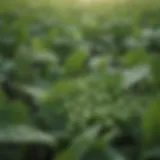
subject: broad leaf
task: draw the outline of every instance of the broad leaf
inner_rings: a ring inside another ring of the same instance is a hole
[[[41,131],[31,127],[20,125],[9,125],[5,127],[0,127],[0,143],[7,144],[39,144],[53,145],[54,139],[51,135],[44,133]]]
[[[158,98],[146,111],[144,114],[143,121],[142,120],[143,127],[142,125],[143,129],[144,141],[145,147],[149,147],[159,145],[160,143],[160,119],[159,115],[160,111],[160,101]]]
[[[135,67],[132,69],[127,70],[123,72],[123,80],[122,87],[125,89],[127,89],[133,86],[139,82],[140,82],[145,79],[149,78],[150,74],[150,69],[148,65],[141,65],[143,66],[139,66]]]
[[[68,57],[64,65],[64,68],[67,73],[71,74],[75,74],[80,73],[84,71],[84,63],[88,56],[88,53],[87,53],[85,48],[82,48],[78,49],[72,54]]]
[[[85,132],[76,138],[75,139],[72,144],[70,148],[65,151],[56,158],[56,160],[67,160],[65,159],[72,160],[80,160],[83,155],[85,154],[95,141],[98,133],[99,133],[101,127],[99,126],[95,126],[95,127],[87,129]]]

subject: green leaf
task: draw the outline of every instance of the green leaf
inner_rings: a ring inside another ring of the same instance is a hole
[[[105,56],[100,57],[102,56],[98,56],[94,58],[91,58],[90,63],[89,62],[90,68],[94,71],[105,71],[106,69],[106,67],[108,63],[108,58],[109,57]]]
[[[109,160],[126,160],[126,158],[125,157],[115,150],[111,148],[108,148],[106,152],[106,158],[105,156],[106,160],[108,159]]]
[[[122,87],[125,89],[127,89],[133,86],[139,82],[140,82],[145,79],[149,77],[150,75],[150,69],[148,65],[143,65],[135,67],[133,69],[129,69],[129,70],[123,72],[123,80]]]
[[[39,144],[53,145],[54,139],[51,135],[44,133],[41,131],[31,127],[22,125],[9,125],[5,127],[0,127],[0,143],[7,144]]]
[[[20,101],[12,102],[8,101],[8,99],[6,99],[2,97],[1,96],[0,109],[0,127],[3,126],[10,124],[23,124],[30,123],[30,118],[29,113],[26,106],[22,103]]]
[[[99,125],[88,129],[82,134],[76,138],[75,139],[72,144],[70,148],[65,151],[56,158],[56,160],[67,160],[65,159],[72,160],[80,160],[80,159],[88,150],[96,140],[96,138],[99,132],[101,127]]]
[[[156,160],[160,159],[160,146],[158,146],[154,148],[146,151],[144,157],[145,160],[148,159],[146,160],[150,159],[154,159]]]
[[[38,100],[42,100],[46,98],[47,94],[47,93],[44,88],[42,88],[34,86],[23,85],[22,87],[21,85],[21,90],[23,90],[28,94],[32,96],[36,99]]]
[[[134,66],[144,63],[146,63],[148,58],[148,56],[146,52],[142,49],[135,49],[133,50],[132,50],[120,58],[120,61],[123,65],[131,67]]]
[[[54,85],[52,90],[51,91],[51,96],[50,96],[53,101],[53,99],[55,100],[67,98],[72,92],[73,91],[73,87],[71,83],[67,81],[61,80],[63,81],[59,81],[55,84]]]
[[[68,57],[64,65],[64,68],[67,74],[75,74],[80,73],[84,71],[84,63],[88,56],[88,54],[85,49],[86,48],[81,48],[79,49],[78,49],[72,54]]]
[[[147,110],[144,115],[142,123],[144,138],[144,144],[146,144],[145,148],[146,147],[148,146],[159,145],[160,143],[160,119],[159,115],[160,111],[160,101],[158,98]]]
[[[58,63],[58,59],[57,58],[54,54],[55,53],[45,52],[38,52],[38,54],[35,54],[33,58],[36,63],[43,63],[41,64],[45,63],[49,63],[56,64]]]
[[[38,53],[40,51],[44,49],[44,45],[43,41],[39,38],[35,37],[37,38],[33,38],[32,41],[32,46],[34,50],[34,51]]]
[[[160,85],[160,72],[159,71],[160,69],[159,56],[154,56],[156,57],[152,57],[151,62],[151,69],[152,73],[151,71],[153,78],[153,80],[156,85]]]

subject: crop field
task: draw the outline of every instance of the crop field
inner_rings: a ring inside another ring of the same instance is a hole
[[[22,0],[6,1],[0,1],[0,160],[160,160],[160,43],[160,5],[159,0],[140,0],[142,1],[121,0],[96,2],[96,0],[88,5],[78,5],[78,1],[62,1],[40,0],[38,1]]]

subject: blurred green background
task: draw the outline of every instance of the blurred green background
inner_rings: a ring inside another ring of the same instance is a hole
[[[68,1],[52,1],[6,0],[0,2],[0,160],[160,160],[160,120],[159,116],[160,112],[160,43],[160,4],[158,0],[127,1],[123,3],[100,3],[96,5],[84,6],[80,6]]]

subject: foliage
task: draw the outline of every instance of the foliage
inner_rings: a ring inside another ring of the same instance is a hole
[[[159,3],[155,0],[155,3],[150,1],[143,4],[138,2],[119,7],[116,12],[113,10],[103,12],[100,10],[94,12],[76,8],[73,7],[70,11],[66,10],[62,12],[55,11],[48,6],[40,6],[35,8],[26,1],[23,3],[17,0],[13,7],[6,7],[4,3],[0,2],[1,6],[0,19],[0,128],[0,159],[25,160],[31,159],[44,160],[95,160],[99,159],[106,160],[153,160],[160,159],[159,151],[160,145],[160,120],[159,116],[160,106],[159,96],[160,92],[159,54],[160,50],[160,27],[159,14],[160,8]],[[142,7],[146,4],[147,7]]]

